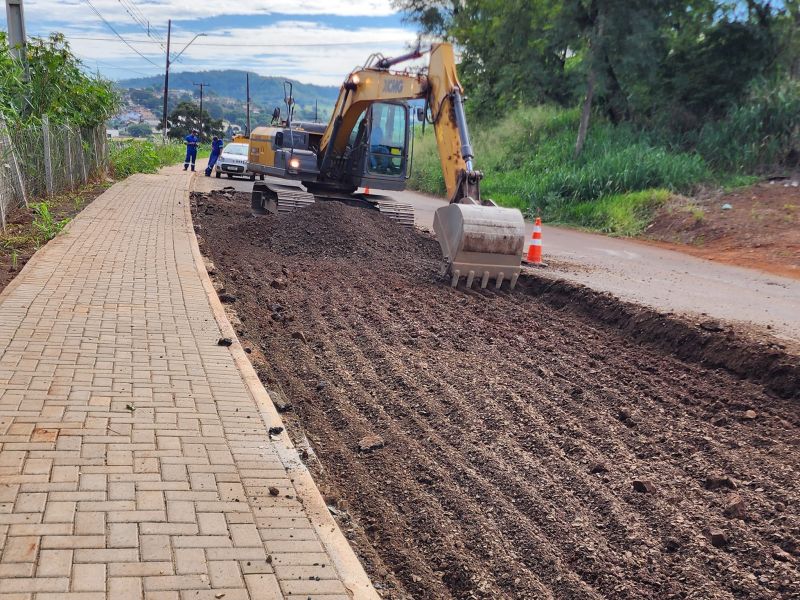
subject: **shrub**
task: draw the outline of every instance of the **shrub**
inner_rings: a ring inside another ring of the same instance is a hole
[[[712,166],[719,170],[731,170],[738,173],[747,172],[759,172],[780,165],[796,166],[800,164],[800,81],[787,79],[777,82],[762,81],[752,88],[747,102],[731,109],[723,120],[707,123],[700,131],[696,142],[698,150]]]
[[[156,143],[151,141],[135,140],[127,140],[110,144],[110,161],[112,173],[115,178],[120,179],[127,177],[135,173],[156,173],[160,167],[183,162],[185,155],[185,146],[178,142]],[[198,153],[199,158],[208,154],[208,148],[201,147]]]

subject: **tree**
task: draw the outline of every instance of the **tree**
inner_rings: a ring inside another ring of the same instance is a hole
[[[152,128],[146,123],[139,123],[128,126],[127,130],[128,134],[134,137],[138,138],[145,137],[149,137],[153,132]]]
[[[200,131],[200,141],[207,141],[213,136],[222,136],[223,132],[222,121],[218,119],[212,119],[204,109],[203,113],[202,124],[202,132],[200,129],[200,110],[198,106],[192,102],[184,102],[179,103],[177,107],[170,114],[168,118],[168,137],[178,139],[183,139],[194,129]]]

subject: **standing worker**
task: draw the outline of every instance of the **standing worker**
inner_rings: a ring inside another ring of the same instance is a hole
[[[205,170],[205,176],[209,178],[216,163],[222,151],[223,145],[223,140],[215,136],[212,138],[211,151],[208,164]]]
[[[187,148],[184,166],[184,171],[186,171],[191,163],[191,170],[195,172],[195,165],[199,140],[197,135],[198,131],[194,128],[190,135],[186,136],[185,141]]]

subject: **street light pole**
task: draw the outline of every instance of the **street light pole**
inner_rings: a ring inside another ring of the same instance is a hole
[[[191,44],[199,37],[206,36],[206,34],[202,33],[195,35],[190,42],[186,44],[182,50],[171,60],[170,56],[171,28],[171,18],[168,22],[168,29],[166,53],[165,75],[164,86],[163,111],[162,120],[164,138],[166,138],[167,132],[167,128],[169,81],[169,69],[172,62],[176,61]]]
[[[251,105],[250,90],[250,81],[249,72],[246,75],[246,104],[247,108],[246,117],[246,134],[249,139],[251,131],[251,118],[250,109]]]
[[[193,83],[193,85],[200,87],[200,103],[199,126],[199,131],[201,142],[203,137],[203,104],[204,88],[211,85],[207,83]]]

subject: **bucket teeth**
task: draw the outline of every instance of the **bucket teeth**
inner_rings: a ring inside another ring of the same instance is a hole
[[[466,287],[471,288],[476,278],[480,280],[480,289],[485,289],[491,280],[495,280],[495,289],[500,289],[504,281],[508,279],[511,290],[515,286],[521,267],[521,261],[525,238],[525,223],[519,210],[490,206],[452,203],[437,209],[434,216],[434,230],[448,268],[452,275],[451,285],[456,287],[461,276],[466,276]]]
[[[473,289],[477,275],[475,271],[470,271],[465,274],[458,270],[454,270],[450,273],[451,277],[450,284],[455,289],[463,278],[465,289]],[[516,284],[518,278],[518,274],[513,274],[511,278],[506,277],[504,273],[500,271],[494,279],[494,286],[491,288],[497,291],[501,290],[504,283],[508,282],[508,289],[513,290]],[[490,289],[489,283],[493,280],[488,271],[484,271],[481,275],[480,282],[480,289]]]

